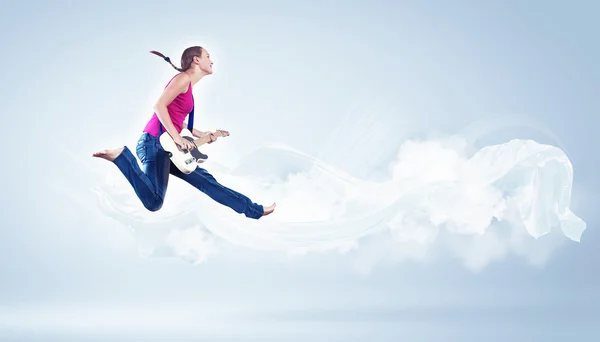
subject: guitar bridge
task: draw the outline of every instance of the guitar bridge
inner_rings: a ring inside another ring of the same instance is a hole
[[[195,158],[189,158],[185,160],[185,163],[188,164],[188,165],[193,163],[197,161],[196,160]]]

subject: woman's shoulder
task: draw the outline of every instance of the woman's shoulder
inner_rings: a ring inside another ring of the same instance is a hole
[[[179,83],[177,84],[187,83],[191,82],[191,76],[184,72],[181,72],[172,77],[170,83]]]
[[[185,92],[187,91],[191,81],[191,77],[188,74],[184,73],[178,73],[170,80],[167,86],[168,87],[175,88],[179,90],[181,92]]]

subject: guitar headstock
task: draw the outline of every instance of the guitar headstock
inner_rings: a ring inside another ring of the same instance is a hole
[[[224,130],[216,130],[214,134],[215,135],[219,137],[224,137],[229,136],[229,132]]]

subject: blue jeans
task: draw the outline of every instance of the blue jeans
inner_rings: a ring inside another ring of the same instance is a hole
[[[263,206],[252,202],[249,198],[218,183],[216,179],[203,168],[198,168],[190,174],[184,174],[171,162],[167,153],[162,147],[158,138],[144,132],[137,143],[136,152],[142,164],[142,169],[130,150],[125,146],[123,152],[113,161],[127,179],[145,208],[151,211],[158,211],[163,204],[170,174],[182,179],[207,195],[217,202],[230,208],[239,213],[251,218],[258,219],[264,214]]]

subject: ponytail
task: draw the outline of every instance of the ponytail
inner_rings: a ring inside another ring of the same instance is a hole
[[[178,71],[182,72],[183,70],[183,69],[176,67],[171,61],[169,57],[165,56],[161,53],[153,50],[149,52],[153,54],[154,54],[162,58],[169,63],[172,67]]]

